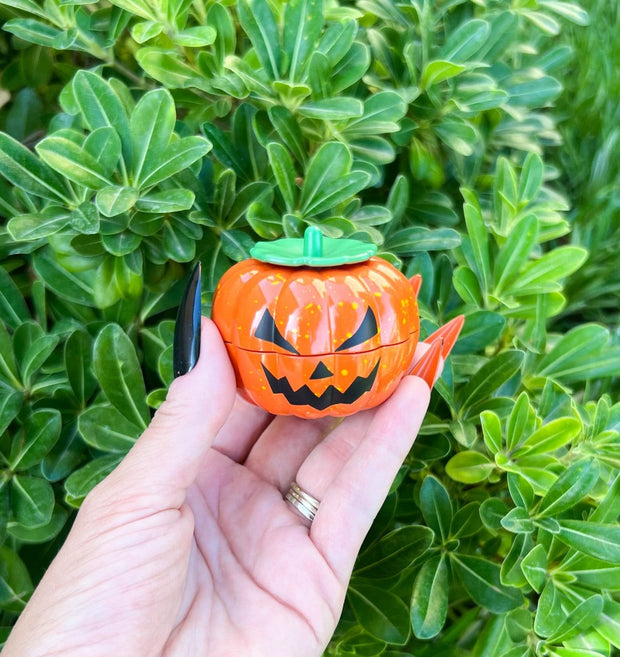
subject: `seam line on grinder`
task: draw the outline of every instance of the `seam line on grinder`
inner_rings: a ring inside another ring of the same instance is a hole
[[[383,348],[397,346],[405,344],[408,340],[394,343],[385,344],[370,350],[355,352],[341,352],[337,353],[333,352],[324,352],[316,354],[294,354],[284,351],[280,352],[250,349],[246,349],[229,341],[224,340],[225,344],[235,347],[242,351],[249,353],[264,354],[287,355],[293,357],[310,358],[321,357],[329,355],[344,355],[342,356],[351,355],[371,354]],[[409,334],[410,338],[418,334],[420,331],[416,331]]]

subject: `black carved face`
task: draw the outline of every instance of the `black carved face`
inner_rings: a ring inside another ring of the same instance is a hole
[[[367,376],[358,375],[343,392],[330,383],[320,395],[315,394],[306,383],[295,391],[286,376],[278,378],[262,363],[262,367],[273,394],[282,394],[290,404],[298,406],[307,405],[320,411],[337,404],[352,404],[373,387],[379,368],[379,358]],[[339,354],[368,341],[378,333],[378,325],[373,310],[369,307],[360,325],[355,332],[338,346],[330,356],[330,360],[336,359],[344,361],[344,357],[351,359],[359,357],[359,354]],[[279,331],[271,314],[266,309],[253,335],[259,339],[267,341],[297,356],[304,357]],[[309,378],[313,380],[322,379],[334,376],[329,367],[321,360],[317,364]]]

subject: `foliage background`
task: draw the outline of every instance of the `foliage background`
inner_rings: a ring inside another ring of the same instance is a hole
[[[618,162],[620,89],[613,62],[620,49],[620,8],[602,0],[574,4],[555,0],[356,0],[148,1],[0,0],[0,291],[0,605],[4,637],[71,526],[73,510],[96,483],[117,464],[163,398],[170,380],[173,317],[192,261],[203,261],[205,312],[218,277],[258,240],[300,235],[306,225],[378,243],[381,254],[408,274],[422,273],[421,307],[425,334],[460,312],[467,315],[465,330],[437,387],[421,435],[402,469],[358,559],[342,620],[326,655],[590,656],[616,654],[620,646],[620,437],[618,301],[620,296]]]

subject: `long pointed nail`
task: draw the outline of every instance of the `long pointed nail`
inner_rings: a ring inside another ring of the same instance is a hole
[[[448,357],[462,329],[465,319],[464,315],[459,315],[452,320],[441,327],[431,335],[424,340],[425,344],[430,344],[440,338],[443,342],[441,355],[444,360]]]
[[[409,373],[423,379],[431,389],[433,387],[438,370],[441,362],[442,346],[442,339],[437,339],[420,359]]]
[[[195,365],[199,357],[200,349],[201,303],[201,267],[199,262],[193,271],[188,283],[181,303],[179,307],[175,326],[173,352],[173,369],[175,378],[189,372]]]
[[[420,274],[416,274],[410,278],[409,281],[414,293],[415,298],[417,299],[421,288],[422,282],[422,277]]]

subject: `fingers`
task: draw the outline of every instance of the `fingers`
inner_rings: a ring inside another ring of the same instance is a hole
[[[315,420],[309,420],[291,416],[278,416],[271,423],[249,453],[244,465],[253,472],[279,489],[284,494],[308,455],[329,433],[331,429],[342,421],[338,418],[326,417]]]
[[[244,400],[238,393],[232,411],[222,428],[217,435],[213,443],[213,448],[217,450],[232,460],[241,463],[246,459],[253,445],[269,424],[273,420],[273,416],[257,406]]]
[[[322,443],[299,471],[297,481],[301,487],[321,501],[319,508],[310,530],[310,536],[336,573],[345,580],[349,577],[358,550],[387,494],[400,466],[406,457],[419,430],[429,403],[430,391],[427,385],[418,377],[406,376],[393,395],[373,413],[372,418],[364,432],[354,415],[350,426],[340,425],[337,430],[351,431],[345,443],[334,435],[334,443],[324,450]]]
[[[176,493],[180,504],[184,496],[184,491],[194,480],[206,454],[230,414],[235,398],[235,376],[224,345],[217,329],[210,320],[203,318],[201,328],[201,347],[200,356],[194,368],[188,373],[174,380],[170,387],[166,400],[158,410],[150,425],[107,481],[107,486],[122,486],[127,494],[155,489]]]

